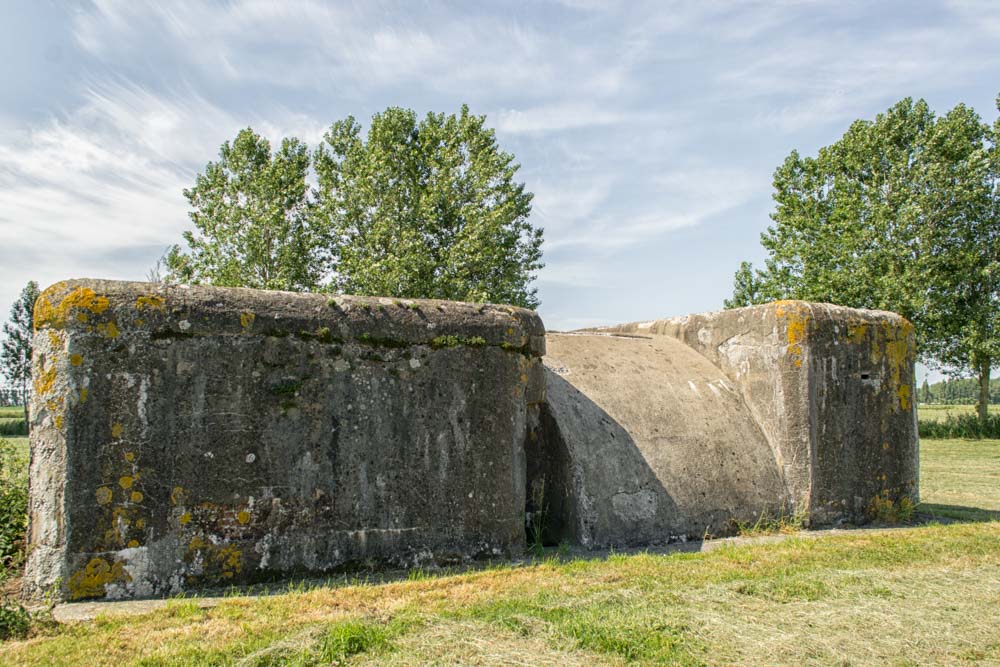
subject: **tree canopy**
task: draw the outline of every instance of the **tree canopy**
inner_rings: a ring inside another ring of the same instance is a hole
[[[324,265],[323,234],[311,223],[308,178],[310,162],[308,147],[296,138],[284,139],[273,155],[269,141],[248,128],[240,131],[234,141],[222,143],[219,162],[209,162],[204,172],[197,175],[195,185],[183,193],[193,209],[189,215],[197,231],[184,233],[187,250],[174,245],[168,252],[166,261],[170,277],[176,281],[294,291],[315,288],[321,280]]]
[[[373,116],[366,135],[353,116],[332,124],[320,145],[311,155],[297,138],[286,139],[273,156],[267,141],[248,128],[240,132],[233,144],[223,143],[218,163],[210,163],[185,194],[194,210],[190,215],[197,231],[184,234],[189,249],[172,248],[167,257],[170,280],[272,289],[321,290],[356,294],[505,303],[533,308],[539,304],[533,280],[541,264],[543,231],[529,224],[532,195],[515,179],[519,166],[512,155],[499,149],[494,132],[485,125],[485,117],[473,115],[465,105],[456,115],[430,113],[419,121],[414,111],[393,107]],[[310,191],[307,182],[311,165],[318,185]]]
[[[985,398],[980,403],[980,414],[985,417],[990,369],[1000,356],[1000,155],[997,150],[1000,120],[991,128],[971,109],[961,104],[938,118],[924,101],[906,98],[872,121],[857,120],[837,142],[819,150],[817,157],[804,157],[794,150],[775,171],[773,224],[760,238],[768,256],[761,270],[744,261],[735,276],[733,297],[725,302],[728,308],[786,298],[831,302],[849,306],[893,310],[914,321],[922,357],[930,363],[979,375]]]

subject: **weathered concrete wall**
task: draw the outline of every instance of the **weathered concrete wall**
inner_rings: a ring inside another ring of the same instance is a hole
[[[194,587],[245,582],[298,572],[326,572],[355,564],[443,561],[516,552],[524,547],[525,435],[542,399],[544,335],[540,319],[530,311],[500,306],[266,292],[245,290],[82,280],[53,284],[36,305],[31,450],[30,553],[25,585],[35,593],[59,586],[58,594],[71,599],[162,595]]]
[[[736,386],[772,448],[783,475],[792,508],[808,509],[812,523],[823,524],[842,520],[864,521],[876,496],[893,502],[918,500],[918,444],[913,400],[915,343],[912,325],[894,313],[846,308],[827,304],[785,301],[754,307],[609,327],[601,331],[672,337],[682,341],[716,365]]]
[[[644,337],[591,334],[548,334],[545,363],[547,381],[543,439],[549,456],[536,466],[530,463],[538,457],[529,448],[529,488],[544,488],[548,542],[566,541],[593,547],[663,544],[673,538],[729,532],[737,521],[752,522],[763,513],[776,514],[789,505],[781,474],[769,445],[734,384],[716,366],[680,341],[663,336]]]

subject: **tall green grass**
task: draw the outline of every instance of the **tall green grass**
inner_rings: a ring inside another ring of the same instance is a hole
[[[975,414],[965,414],[955,415],[951,414],[942,420],[930,419],[918,419],[918,430],[920,438],[947,439],[965,438],[970,439],[1000,439],[1000,414],[990,414],[984,422]]]
[[[13,418],[0,418],[0,436],[25,436],[28,434],[26,421],[23,418],[19,419]]]

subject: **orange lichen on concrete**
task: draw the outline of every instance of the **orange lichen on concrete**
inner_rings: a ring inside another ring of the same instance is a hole
[[[43,397],[50,393],[55,383],[57,375],[57,371],[54,365],[50,365],[48,368],[44,368],[34,376],[33,386],[36,396]]]
[[[797,367],[801,367],[803,350],[802,345],[806,337],[810,314],[809,306],[793,301],[779,301],[774,303],[776,317],[786,320],[787,353],[796,357],[793,361]]]
[[[884,323],[883,328],[886,339],[884,353],[889,368],[891,379],[899,400],[899,406],[901,410],[911,410],[912,387],[907,383],[903,382],[903,372],[912,361],[913,343],[913,327],[909,322],[904,320],[901,326],[888,322]]]
[[[137,297],[136,301],[136,309],[140,311],[144,310],[164,312],[165,307],[165,299],[162,297],[154,295],[145,295]]]
[[[911,388],[909,384],[901,384],[897,391],[897,393],[899,400],[901,410],[910,410]]]
[[[221,576],[226,579],[231,579],[242,571],[242,553],[237,546],[231,545],[218,550],[216,554],[216,558],[222,570]]]
[[[110,563],[103,558],[95,557],[89,561],[83,570],[78,571],[71,576],[68,583],[69,598],[75,600],[104,596],[106,584],[132,581],[125,569],[123,563],[119,562]]]
[[[35,305],[33,316],[34,328],[37,330],[47,326],[53,328],[63,328],[72,315],[78,321],[83,322],[87,321],[87,313],[102,314],[109,306],[109,301],[106,296],[97,295],[91,288],[79,287],[65,294],[66,284],[62,281],[46,289],[38,298]]]
[[[868,331],[868,323],[861,321],[852,321],[848,323],[848,339],[851,344],[859,344],[864,341]]]
[[[115,323],[112,321],[105,323],[101,323],[96,326],[96,331],[107,338],[114,339],[120,335],[120,332]]]

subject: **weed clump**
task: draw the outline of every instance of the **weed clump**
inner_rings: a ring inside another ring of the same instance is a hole
[[[875,496],[869,505],[868,514],[876,522],[888,524],[908,523],[914,518],[915,506],[911,499],[907,497],[903,497],[897,501],[893,501],[889,496],[888,492],[884,492]]]
[[[802,530],[809,525],[809,513],[807,508],[797,508],[793,514],[787,514],[783,509],[776,514],[765,511],[761,513],[754,522],[747,522],[735,521],[735,528],[738,535],[750,537],[754,536],[778,534],[789,534]]]

